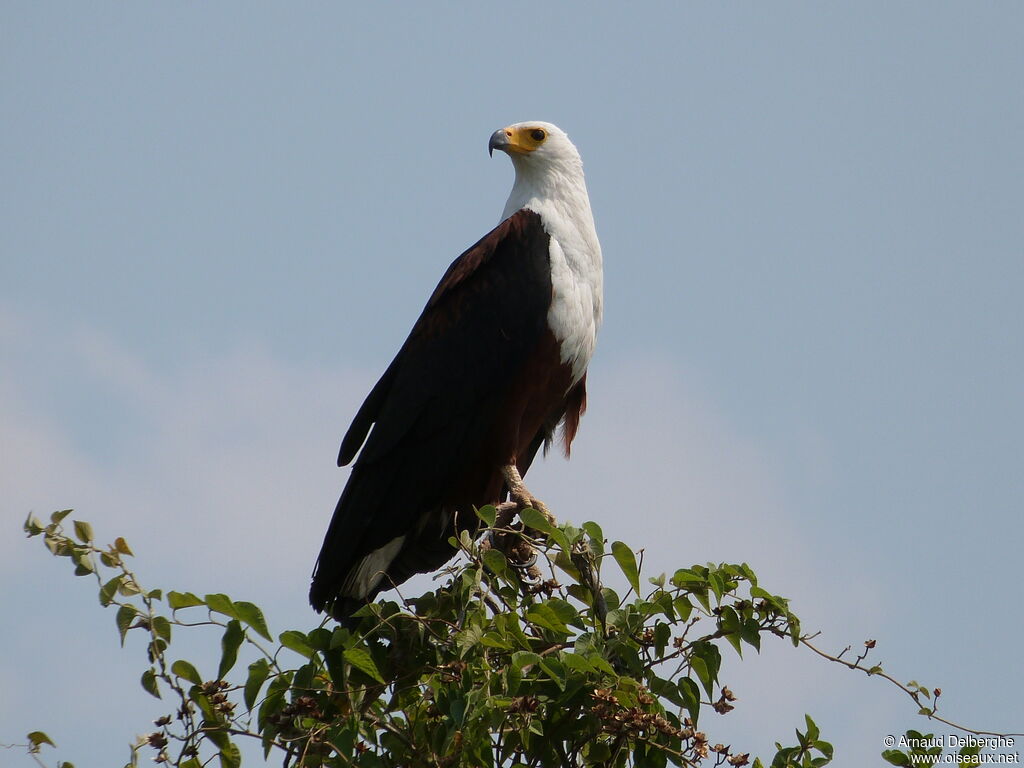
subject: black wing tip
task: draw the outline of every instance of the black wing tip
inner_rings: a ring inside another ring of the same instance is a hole
[[[342,627],[353,630],[360,624],[361,619],[352,615],[365,605],[367,601],[338,596],[325,597],[315,583],[310,591],[310,604],[317,613],[325,613]]]
[[[347,465],[351,462],[358,451],[365,437],[365,434],[359,436],[359,440],[358,444],[352,444],[356,441],[350,439],[347,433],[340,447],[337,462],[338,467],[343,467]]]

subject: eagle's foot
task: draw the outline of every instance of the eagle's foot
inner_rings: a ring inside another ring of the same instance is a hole
[[[495,524],[488,537],[483,543],[484,548],[496,548],[505,555],[509,565],[521,572],[523,578],[530,583],[539,582],[542,577],[538,564],[538,554],[530,539],[522,535],[522,524],[513,524],[513,520],[519,510],[526,507],[540,508],[537,501],[526,490],[518,473],[513,465],[514,478],[518,478],[518,493],[512,497],[517,500],[499,503],[496,507]],[[505,473],[506,481],[510,473]]]
[[[518,512],[526,508],[534,508],[540,512],[554,525],[555,519],[544,503],[531,494],[526,487],[518,470],[514,463],[502,467],[502,475],[512,500],[500,503],[495,506],[496,513],[494,526],[487,536],[481,543],[482,549],[494,548],[502,552],[510,565],[521,573],[525,583],[531,586],[542,583],[542,573],[538,565],[538,554],[534,543],[529,536],[524,535],[525,526],[521,523],[514,524],[513,520]]]
[[[519,508],[531,507],[538,510],[550,523],[555,524],[555,518],[546,505],[530,493],[525,485],[517,468],[513,463],[502,467],[502,474],[511,497],[516,503]]]
[[[541,580],[541,571],[537,565],[538,554],[531,539],[523,535],[523,524],[512,524],[511,520],[520,506],[515,501],[499,505],[495,525],[480,542],[481,552],[494,548],[503,553],[509,565],[522,573],[523,578],[532,583]]]
[[[518,509],[520,508],[518,502],[512,501],[508,502],[503,502],[495,506],[496,512],[496,516],[494,528],[499,529],[508,528],[512,522]]]

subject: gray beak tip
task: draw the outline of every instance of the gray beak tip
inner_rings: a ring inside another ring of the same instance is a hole
[[[508,137],[503,129],[499,129],[492,134],[489,140],[488,147],[489,156],[493,157],[493,151],[497,149],[501,150],[508,146],[509,142]]]

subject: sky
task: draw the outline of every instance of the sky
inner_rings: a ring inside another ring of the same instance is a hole
[[[128,539],[145,584],[260,601],[274,631],[316,625],[305,595],[317,549],[347,472],[334,466],[339,440],[361,400],[400,345],[445,266],[497,222],[513,178],[508,159],[485,154],[490,132],[515,121],[548,120],[566,129],[582,153],[605,261],[606,316],[588,378],[590,404],[569,463],[554,454],[531,471],[528,484],[563,520],[598,520],[608,536],[644,548],[649,575],[707,561],[747,561],[832,652],[875,638],[874,658],[898,678],[941,687],[944,715],[977,729],[1024,732],[1020,559],[1024,528],[1024,215],[1024,7],[1014,2],[699,3],[492,5],[8,2],[0,6],[0,443],[0,744],[41,728],[76,765],[116,764],[165,709],[137,686],[145,655],[138,643],[119,648],[112,612],[97,606],[94,588],[19,532],[26,515],[73,507],[102,540]],[[704,724],[711,735],[766,758],[811,713],[844,766],[879,764],[884,735],[933,728],[897,690],[776,643],[757,656],[727,657],[722,679],[740,696],[736,711]],[[14,750],[0,753],[4,766],[33,764]]]

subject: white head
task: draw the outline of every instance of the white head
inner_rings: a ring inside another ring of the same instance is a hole
[[[491,135],[488,147],[490,153],[497,149],[509,155],[516,172],[516,180],[503,216],[508,216],[520,207],[529,207],[537,210],[544,200],[559,206],[569,205],[584,208],[589,217],[589,206],[580,155],[564,131],[549,122],[529,121],[514,124],[498,130]]]
[[[579,153],[564,131],[549,122],[529,121],[511,125],[493,132],[488,147],[490,154],[496,149],[506,152],[510,156],[517,173],[532,176],[539,181],[542,176],[553,173],[576,175],[582,173],[582,163]]]

